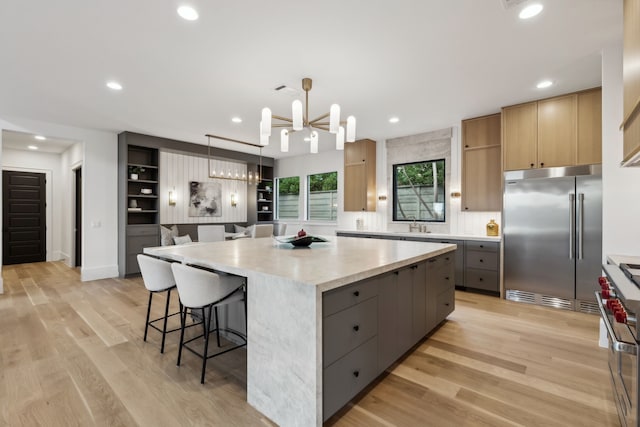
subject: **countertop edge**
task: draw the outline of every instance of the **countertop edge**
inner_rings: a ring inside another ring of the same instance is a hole
[[[502,236],[494,236],[466,235],[431,233],[421,233],[402,232],[380,231],[352,230],[336,230],[336,236],[340,233],[367,236],[391,236],[408,237],[420,239],[444,239],[472,241],[487,241],[500,243],[502,240]]]

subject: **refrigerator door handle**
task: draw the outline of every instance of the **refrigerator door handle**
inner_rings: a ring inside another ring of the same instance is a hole
[[[584,193],[579,193],[578,198],[578,232],[577,230],[578,238],[577,244],[578,250],[578,259],[583,259],[583,252],[584,246],[583,242],[584,238]]]
[[[569,211],[570,215],[570,221],[569,229],[570,233],[569,244],[569,259],[574,259],[575,254],[574,250],[575,246],[576,231],[575,216],[575,194],[571,193],[569,195],[569,201],[570,207]]]

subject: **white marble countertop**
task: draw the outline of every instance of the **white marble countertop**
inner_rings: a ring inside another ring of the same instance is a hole
[[[397,269],[456,249],[456,245],[436,243],[393,240],[369,239],[365,240],[351,237],[323,236],[328,242],[315,242],[308,248],[296,248],[289,244],[281,243],[271,238],[243,239],[204,243],[148,248],[143,249],[145,253],[185,263],[190,263],[246,277],[248,271],[271,276],[301,284],[315,286],[322,292],[350,283]]]
[[[429,239],[444,239],[465,240],[480,241],[501,242],[501,236],[486,236],[476,235],[454,234],[431,233],[415,232],[399,232],[383,231],[349,230],[337,230],[336,233],[343,233],[356,234],[366,236],[394,236]]]

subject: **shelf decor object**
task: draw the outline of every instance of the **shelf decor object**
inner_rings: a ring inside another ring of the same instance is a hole
[[[312,87],[312,78],[302,78],[302,88],[305,93],[304,111],[302,102],[298,99],[292,101],[292,117],[289,118],[272,114],[270,109],[266,107],[262,109],[260,127],[260,144],[264,146],[269,144],[272,128],[282,128],[280,132],[281,152],[288,152],[289,146],[289,133],[307,130],[310,143],[310,153],[318,153],[318,130],[325,131],[336,135],[336,150],[344,150],[344,142],[354,142],[356,133],[356,120],[354,116],[349,116],[346,121],[340,121],[340,105],[332,104],[329,112],[313,119],[309,119],[309,92]],[[277,90],[285,89],[287,86],[280,86]],[[273,119],[282,123],[272,123]],[[345,128],[341,125],[346,125],[346,136]]]
[[[262,146],[260,145],[238,140],[210,134],[206,134],[208,141],[207,153],[208,165],[208,174],[209,178],[230,180],[243,181],[249,184],[257,184],[260,182],[262,174]],[[211,164],[212,160],[211,153],[211,138],[238,143],[254,147],[259,148],[259,163],[258,168],[255,172],[251,171],[239,173],[237,170],[233,172],[229,170],[225,175],[225,171],[216,172]]]
[[[287,243],[291,244],[295,247],[306,247],[310,245],[314,242],[328,242],[328,240],[317,236],[306,235],[301,237],[295,236],[290,236],[274,237],[274,239],[281,243]]]

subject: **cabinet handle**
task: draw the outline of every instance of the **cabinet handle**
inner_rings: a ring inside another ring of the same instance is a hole
[[[437,261],[437,259],[433,258],[431,260],[430,258],[428,262],[433,263]]]
[[[466,207],[463,209],[467,210],[470,208]]]
[[[480,259],[479,262],[482,263],[483,263],[483,259]]]
[[[484,246],[482,245],[478,246],[481,248],[484,248]]]
[[[449,257],[446,257],[445,260],[448,261],[449,261]],[[446,242],[445,241],[445,243],[446,243]]]
[[[543,161],[542,163],[541,161],[540,166],[543,167],[544,165]]]
[[[353,291],[353,295],[356,297],[359,297],[360,294],[359,291],[355,291],[354,293]]]
[[[449,307],[447,306],[451,305],[449,303],[445,303],[445,306]]]
[[[358,372],[357,370],[353,372],[353,376],[357,378],[359,377],[359,370]]]
[[[353,325],[353,330],[357,332],[359,331],[359,325],[355,325],[354,327]]]
[[[479,281],[482,282],[483,280],[483,278],[479,278]]]
[[[398,271],[394,271],[395,276],[396,275],[399,275],[399,272]]]
[[[530,166],[532,169],[534,167],[534,163],[531,163]]]
[[[465,148],[468,148],[469,146],[470,145],[465,145]]]
[[[417,269],[418,268],[417,265],[412,265],[410,268],[413,270]]]
[[[449,276],[445,277],[445,280],[449,281],[449,277],[447,277]]]

